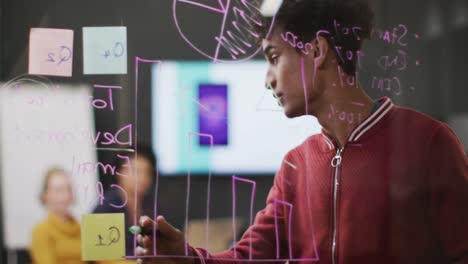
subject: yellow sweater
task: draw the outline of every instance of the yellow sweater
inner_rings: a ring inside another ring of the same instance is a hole
[[[122,261],[117,260],[115,261],[98,261],[94,263],[99,264],[132,264],[136,263],[136,260],[120,260]]]
[[[30,251],[33,263],[36,264],[82,264],[81,257],[81,250],[80,227],[77,221],[67,222],[59,218],[50,212],[48,218],[43,222],[36,225],[33,231]]]

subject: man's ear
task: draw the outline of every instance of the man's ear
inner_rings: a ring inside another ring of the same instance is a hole
[[[314,63],[314,67],[317,69],[323,68],[325,66],[327,55],[328,57],[329,50],[329,46],[327,40],[323,37],[319,36],[311,41],[312,48],[312,52],[309,53],[309,56],[313,56]]]

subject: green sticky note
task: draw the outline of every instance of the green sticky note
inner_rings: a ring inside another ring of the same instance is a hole
[[[125,218],[123,213],[119,213],[115,214],[86,214],[82,216],[81,236],[82,242],[82,260],[85,261],[108,260],[121,260],[125,258]]]
[[[83,66],[84,74],[127,74],[127,27],[83,27]]]

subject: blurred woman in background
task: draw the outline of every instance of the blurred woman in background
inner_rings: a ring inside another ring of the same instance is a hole
[[[81,257],[80,225],[72,216],[70,212],[70,207],[73,201],[73,195],[71,181],[67,173],[62,168],[51,168],[46,174],[41,194],[41,201],[48,211],[48,218],[34,227],[30,252],[32,260],[34,264],[82,264]]]

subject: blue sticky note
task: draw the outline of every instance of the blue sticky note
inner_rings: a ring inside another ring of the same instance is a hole
[[[126,27],[83,27],[83,60],[84,74],[127,74],[127,31]]]

